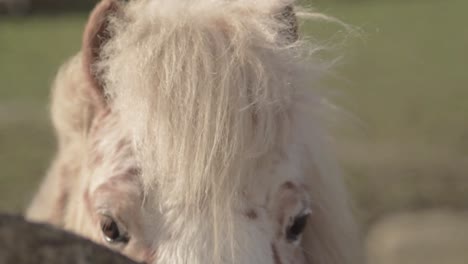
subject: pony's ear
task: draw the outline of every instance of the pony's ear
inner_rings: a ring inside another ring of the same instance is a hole
[[[97,5],[91,13],[84,31],[82,47],[82,56],[83,68],[86,78],[89,83],[90,90],[89,92],[93,102],[97,104],[97,106],[104,106],[106,102],[103,84],[101,78],[101,74],[96,69],[95,64],[99,59],[102,46],[108,41],[111,36],[108,28],[109,22],[109,17],[118,12],[120,5],[119,0],[103,0],[97,4]]]
[[[279,40],[288,44],[293,43],[299,39],[298,30],[299,25],[295,10],[295,4],[296,0],[257,0],[255,2],[262,11],[275,18],[279,23],[278,31],[279,35]]]
[[[280,34],[288,43],[292,43],[298,40],[299,36],[298,29],[298,22],[297,17],[294,10],[294,6],[292,5],[293,4],[282,7],[279,13],[277,13],[278,19],[283,23],[284,27],[281,29]]]

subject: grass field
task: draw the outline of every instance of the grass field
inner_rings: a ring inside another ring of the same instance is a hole
[[[348,179],[363,220],[371,221],[385,212],[430,207],[468,207],[468,80],[467,67],[468,57],[467,0],[429,1],[364,1],[353,4],[321,4],[319,9],[360,28],[360,36],[349,38],[341,50],[345,56],[336,69],[336,76],[327,82],[338,94],[335,99],[354,117],[337,120],[338,150],[349,175]],[[49,85],[60,63],[79,49],[81,32],[85,19],[85,14],[63,16],[37,16],[25,18],[0,18],[0,167],[0,210],[19,212],[24,207],[45,171],[53,154],[54,142],[48,119],[47,105]],[[340,28],[330,25],[326,29],[306,23],[305,31],[312,36]]]
[[[0,176],[0,209],[12,211],[19,211],[24,207],[45,171],[52,156],[55,143],[49,123],[47,104],[50,83],[60,63],[78,49],[80,44],[80,32],[85,19],[84,14],[75,16],[57,17],[0,18],[0,165],[2,169]]]

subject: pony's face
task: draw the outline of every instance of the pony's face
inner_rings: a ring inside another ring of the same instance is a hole
[[[284,1],[251,1],[179,1],[147,0],[131,1],[125,5],[116,0],[103,0],[91,16],[85,32],[82,54],[83,71],[89,84],[92,117],[86,132],[85,168],[81,172],[80,185],[70,200],[65,223],[66,227],[138,260],[150,263],[252,263],[279,264],[324,263],[328,264],[347,263],[352,258],[348,242],[354,239],[352,222],[340,180],[332,177],[337,175],[334,164],[325,155],[315,115],[320,101],[309,87],[309,79],[319,72],[319,66],[306,68],[300,59],[302,46],[297,40],[297,24],[291,7]]]
[[[271,160],[266,161],[270,166],[257,170],[257,174],[269,174],[268,177],[258,177],[269,180],[255,183],[246,187],[238,201],[232,205],[231,214],[232,226],[214,223],[215,219],[203,212],[189,215],[180,207],[174,206],[165,210],[159,205],[145,201],[140,173],[129,135],[125,133],[115,114],[108,112],[96,119],[90,133],[89,159],[87,172],[90,176],[81,188],[77,198],[84,201],[83,213],[79,215],[72,215],[73,221],[69,221],[68,228],[139,261],[147,263],[210,263],[213,256],[211,251],[217,246],[221,257],[219,263],[265,263],[272,264],[284,263],[305,264],[304,251],[301,242],[303,233],[309,220],[313,215],[309,196],[301,172],[296,169],[298,165],[290,161],[299,159],[293,150],[271,155]],[[221,237],[213,236],[213,227],[219,225]]]

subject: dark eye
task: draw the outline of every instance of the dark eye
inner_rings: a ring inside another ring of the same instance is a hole
[[[290,242],[294,242],[298,240],[303,232],[306,226],[308,218],[309,218],[309,213],[303,213],[295,217],[291,225],[287,227],[286,234],[286,239]]]
[[[104,216],[101,222],[101,229],[103,234],[106,241],[110,243],[128,243],[129,239],[128,235],[119,228],[119,226],[115,220],[110,217]]]

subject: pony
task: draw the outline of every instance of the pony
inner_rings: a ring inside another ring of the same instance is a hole
[[[323,123],[325,100],[318,92],[319,81],[326,68],[322,62],[314,56],[317,46],[300,38],[298,28],[299,9],[294,1],[278,0],[251,1],[247,0],[135,0],[131,1],[101,0],[93,10],[85,27],[81,51],[61,67],[53,85],[51,111],[58,142],[58,152],[46,177],[26,213],[27,218],[33,221],[47,222],[83,236],[139,261],[147,263],[184,263],[329,264],[360,263],[360,244],[349,201],[339,167],[329,149],[328,134]],[[302,12],[307,17],[326,18],[323,14]]]

